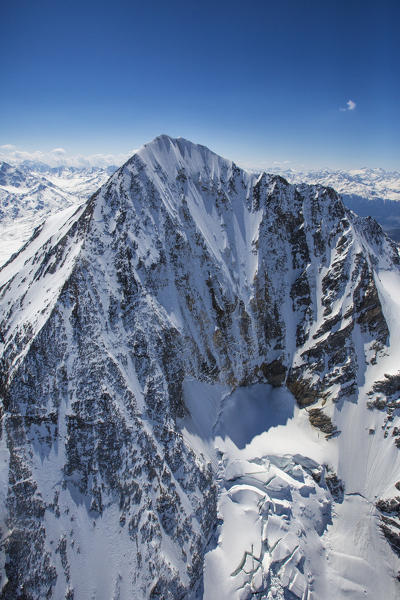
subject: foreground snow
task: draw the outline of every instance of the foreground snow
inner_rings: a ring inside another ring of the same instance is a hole
[[[228,388],[210,386],[187,379],[184,389],[189,416],[182,421],[182,434],[194,451],[207,455],[217,469],[219,489],[218,510],[220,522],[213,546],[205,557],[204,600],[248,598],[252,595],[268,599],[285,597],[285,590],[289,590],[294,598],[322,600],[327,598],[360,600],[364,598],[397,598],[396,560],[379,533],[379,515],[374,503],[385,485],[400,468],[398,452],[390,457],[379,457],[379,474],[365,469],[371,457],[371,448],[351,456],[349,448],[360,420],[364,427],[372,424],[369,411],[349,405],[342,409],[341,419],[350,426],[338,438],[328,441],[309,424],[306,414],[297,408],[291,394],[283,388],[275,389],[268,385],[256,385],[230,392]],[[346,481],[346,491],[335,500],[323,481],[333,472]],[[387,574],[381,573],[383,563]]]

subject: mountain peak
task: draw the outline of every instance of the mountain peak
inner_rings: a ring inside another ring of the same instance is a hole
[[[196,143],[181,136],[177,137],[170,136],[167,134],[161,134],[157,136],[151,141],[146,143],[143,147],[157,147],[161,151],[165,150],[168,151],[171,147],[178,148],[182,152],[193,149],[197,148],[201,148],[205,151],[214,154],[209,148],[203,145]]]
[[[208,177],[220,177],[223,173],[225,177],[228,171],[232,169],[234,163],[230,160],[223,158],[204,145],[197,144],[182,137],[174,138],[165,134],[162,134],[140,148],[131,158],[127,164],[140,158],[152,173],[157,173],[161,168],[167,176],[174,178],[180,173],[187,171],[193,175],[201,175],[202,173]]]

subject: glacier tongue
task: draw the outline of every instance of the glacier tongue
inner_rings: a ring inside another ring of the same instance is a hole
[[[335,472],[344,458],[339,445],[320,437],[296,406],[290,392],[263,384],[238,389],[231,394],[228,390],[189,380],[184,385],[185,400],[189,414],[181,423],[184,440],[197,452],[209,457],[217,474],[219,523],[213,548],[205,555],[204,586],[204,599],[225,598],[297,598],[320,599],[330,597],[359,599],[383,594],[389,598],[395,598],[397,593],[394,570],[396,563],[380,535],[374,497],[370,488],[370,499],[362,494],[347,489]],[[348,461],[347,480],[350,485],[363,461]],[[393,465],[382,460],[383,480],[388,480]],[[383,575],[382,556],[386,562]]]
[[[375,222],[358,218],[345,208],[332,188],[289,184],[280,176],[250,174],[201,146],[162,135],[139,151],[84,204],[49,220],[0,272],[1,413],[2,491],[6,500],[0,523],[2,538],[1,580],[2,598],[192,599],[305,599],[398,597],[399,558],[396,550],[400,525],[398,396],[400,392],[396,343],[399,255],[396,247]]]

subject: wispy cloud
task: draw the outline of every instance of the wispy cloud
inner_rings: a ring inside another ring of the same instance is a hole
[[[56,148],[51,151],[51,152],[55,154],[62,154],[62,155],[66,154],[66,150],[62,148]]]
[[[349,99],[346,104],[346,107],[342,108],[340,108],[340,111],[344,112],[347,111],[354,111],[357,105],[353,100]]]
[[[4,161],[13,164],[20,164],[26,161],[31,161],[44,163],[53,167],[63,166],[84,167],[99,167],[118,166],[123,164],[136,150],[125,153],[115,154],[102,154],[102,153],[87,155],[74,155],[67,153],[65,149],[61,148],[55,148],[49,151],[43,151],[39,150],[29,151],[22,150],[11,144],[0,145],[0,161]]]

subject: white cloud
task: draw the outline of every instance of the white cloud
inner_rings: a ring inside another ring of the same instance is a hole
[[[340,111],[344,112],[347,111],[354,111],[357,105],[353,100],[349,99],[346,104],[346,107],[344,108],[340,108]]]
[[[57,154],[66,154],[66,150],[62,148],[56,148],[51,151],[51,152]]]
[[[4,161],[13,164],[19,164],[25,161],[31,161],[44,163],[53,167],[63,166],[86,167],[97,167],[120,166],[134,154],[135,150],[126,153],[114,154],[103,154],[101,153],[89,155],[84,155],[80,154],[76,155],[68,154],[64,148],[55,148],[50,151],[43,151],[39,150],[29,151],[20,150],[15,146],[10,144],[0,145],[0,161]]]

